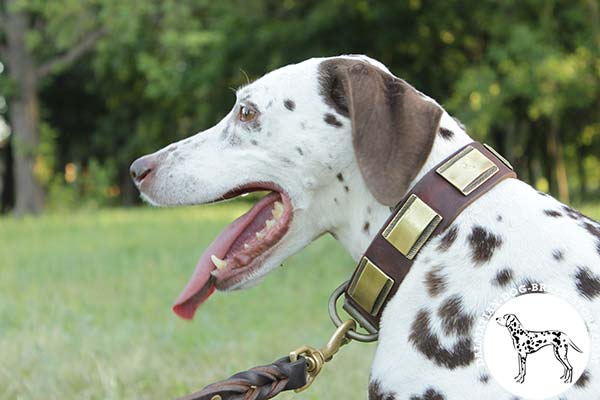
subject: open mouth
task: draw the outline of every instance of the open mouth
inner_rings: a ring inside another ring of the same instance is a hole
[[[234,221],[222,231],[202,255],[190,280],[173,306],[173,311],[179,316],[185,319],[192,319],[197,309],[216,289],[223,290],[230,289],[251,275],[258,269],[287,231],[292,217],[292,208],[289,196],[276,185],[259,183],[245,186],[225,194],[222,198],[229,199],[251,192],[268,190],[270,193],[257,202],[249,211]]]

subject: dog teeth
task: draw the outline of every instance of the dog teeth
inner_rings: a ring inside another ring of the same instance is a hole
[[[214,255],[211,255],[211,260],[216,267],[217,269],[221,270],[226,268],[227,267],[227,263],[226,261],[221,259]]]
[[[275,225],[276,221],[272,219],[266,221],[266,228],[269,229],[270,229]]]
[[[243,248],[246,250],[250,248],[250,245],[246,243],[244,243]]]
[[[262,240],[265,236],[265,233],[261,232],[256,232],[256,237],[258,240]]]
[[[277,201],[274,204],[272,211],[272,215],[277,219],[278,219],[282,216],[284,209],[283,205],[281,202]]]

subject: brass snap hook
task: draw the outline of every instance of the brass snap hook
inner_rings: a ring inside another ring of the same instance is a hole
[[[348,332],[352,331],[356,329],[356,322],[353,320],[347,320],[338,327],[326,345],[318,350],[309,346],[303,346],[291,352],[290,357],[291,362],[297,361],[300,356],[305,357],[307,364],[307,384],[304,386],[294,391],[299,392],[306,390],[314,381],[321,371],[324,364],[330,361],[343,345],[349,343],[351,339],[347,336]]]

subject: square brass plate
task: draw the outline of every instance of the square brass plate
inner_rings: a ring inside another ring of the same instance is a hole
[[[355,277],[352,281],[349,288],[348,293],[360,306],[372,315],[376,315],[386,299],[393,285],[393,280],[366,257],[363,257],[360,263]]]
[[[442,219],[440,215],[413,193],[402,206],[399,210],[394,218],[386,228],[383,233],[383,237],[407,258],[412,260],[431,235]]]
[[[467,147],[438,168],[436,171],[464,195],[468,195],[484,183],[500,170],[499,168],[483,154],[478,150],[471,146]]]

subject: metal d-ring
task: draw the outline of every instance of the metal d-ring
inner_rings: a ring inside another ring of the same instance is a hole
[[[350,281],[348,280],[343,283],[334,290],[329,299],[328,309],[330,317],[334,325],[339,328],[344,322],[339,315],[337,309],[337,300],[341,297]],[[378,340],[378,333],[366,334],[361,333],[354,330],[351,330],[346,333],[347,337],[354,340],[362,342],[372,342]]]

